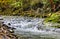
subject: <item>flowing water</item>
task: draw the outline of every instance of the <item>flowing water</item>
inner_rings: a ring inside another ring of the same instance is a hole
[[[38,18],[26,17],[13,16],[3,16],[4,25],[5,24],[9,26],[9,27],[16,28],[14,30],[14,34],[15,34],[20,37],[17,39],[60,39],[60,29],[55,29],[57,28],[49,27],[53,24],[46,24],[48,25],[44,24],[43,20],[44,22],[44,18]]]

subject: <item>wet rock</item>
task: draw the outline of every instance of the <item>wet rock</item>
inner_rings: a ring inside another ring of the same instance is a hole
[[[50,31],[50,29],[46,29],[46,31]]]
[[[60,29],[55,29],[55,32],[59,32],[60,34]]]
[[[4,23],[3,21],[2,23]]]
[[[2,19],[0,19],[0,20],[4,20]]]
[[[31,20],[28,20],[28,22],[31,22]]]
[[[11,25],[9,22],[8,25]]]
[[[14,35],[14,31],[11,29],[13,28],[11,28],[6,25],[2,23],[0,23],[0,39],[17,39],[17,37],[18,36]]]
[[[38,26],[37,29],[40,30],[40,29],[43,30],[43,27],[42,26]]]

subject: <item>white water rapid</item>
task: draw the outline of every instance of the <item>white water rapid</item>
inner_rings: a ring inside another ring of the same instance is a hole
[[[43,37],[46,37],[46,39],[50,38],[50,39],[60,39],[60,29],[53,28],[48,26],[48,24],[46,25],[43,23],[43,20],[44,20],[43,18],[32,18],[32,17],[19,17],[19,16],[3,16],[3,21],[4,21],[4,24],[8,25],[9,27],[17,28],[14,31],[16,35],[24,36],[24,37],[35,37],[35,38],[31,38],[31,39],[35,39],[36,38],[36,39],[40,39],[39,37],[42,37],[41,39],[43,39]],[[37,37],[37,38],[36,37]]]

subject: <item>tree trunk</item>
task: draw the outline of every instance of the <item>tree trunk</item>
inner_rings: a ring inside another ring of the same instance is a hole
[[[52,11],[55,12],[55,7],[56,7],[53,0],[49,0],[49,1],[51,5]]]

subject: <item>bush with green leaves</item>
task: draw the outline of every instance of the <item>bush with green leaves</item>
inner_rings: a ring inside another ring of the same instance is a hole
[[[60,14],[59,13],[55,13],[54,15],[54,12],[51,16],[45,19],[45,22],[51,22],[56,23],[60,23]]]
[[[5,13],[3,14],[11,12],[9,13],[16,13],[16,14],[21,12],[18,11],[23,11],[24,9],[30,9],[30,11],[32,7],[37,8],[35,7],[40,8],[35,5],[41,3],[43,4],[43,9],[42,7],[43,10],[42,10],[44,14],[44,10],[45,12],[50,12],[48,11],[52,9],[51,8],[49,0],[0,0],[0,9],[1,7],[0,13],[2,13],[0,14]],[[53,1],[55,5],[57,2],[60,2],[59,0],[54,0],[55,1]],[[9,9],[9,12],[8,11]],[[26,11],[27,11],[28,10],[26,10]]]

